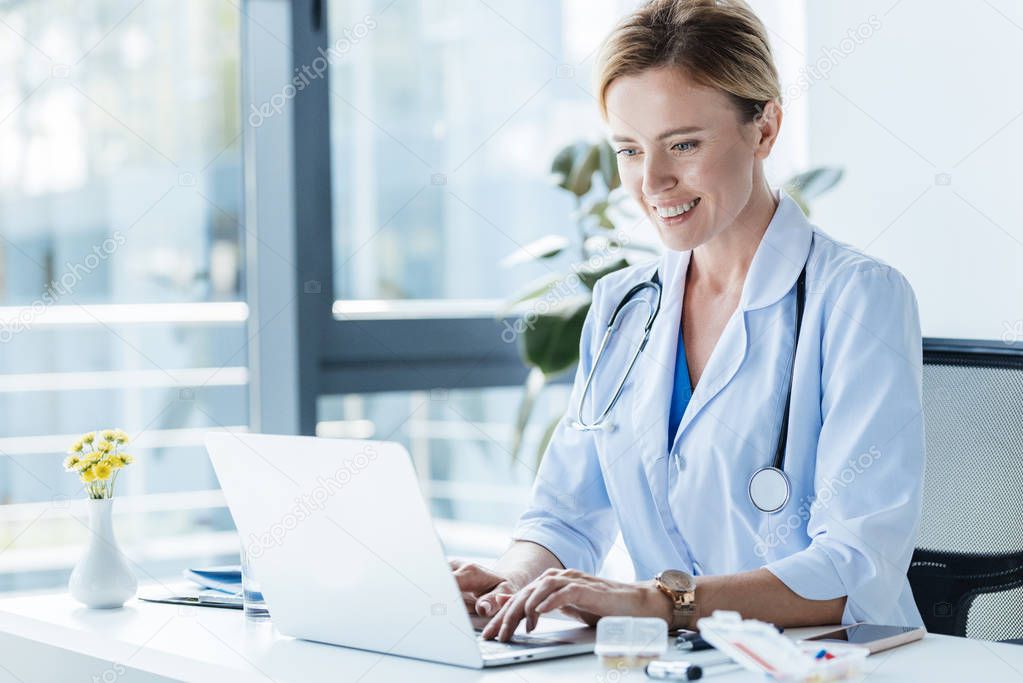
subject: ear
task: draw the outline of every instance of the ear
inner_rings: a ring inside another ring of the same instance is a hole
[[[754,124],[758,133],[754,153],[757,158],[764,159],[769,155],[779,134],[783,116],[782,108],[776,100],[766,102],[763,109],[754,120]]]

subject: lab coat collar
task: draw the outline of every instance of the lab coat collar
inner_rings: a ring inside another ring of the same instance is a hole
[[[751,263],[740,298],[739,306],[744,311],[756,310],[773,304],[791,291],[807,260],[812,240],[813,228],[800,207],[790,195],[783,190],[776,190],[775,195],[779,203]]]
[[[809,253],[813,229],[797,203],[783,190],[775,190],[779,203],[750,265],[736,312],[728,321],[718,340],[681,420],[678,433],[682,434],[705,406],[722,390],[737,372],[746,356],[748,339],[745,313],[777,302],[792,289]],[[686,273],[692,252],[667,251],[659,262],[663,286],[661,309],[638,373],[644,380],[636,385],[637,396],[632,409],[633,428],[642,432],[639,438],[648,475],[655,497],[666,502],[666,485],[661,465],[668,452],[667,416],[674,379],[675,359]]]

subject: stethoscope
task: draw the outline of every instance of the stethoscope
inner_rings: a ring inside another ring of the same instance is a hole
[[[613,311],[585,382],[576,410],[576,418],[569,423],[572,428],[581,431],[615,430],[615,425],[607,419],[620,398],[627,380],[640,355],[648,343],[652,327],[659,313],[662,291],[659,273],[655,270],[651,278],[632,287],[625,295]],[[609,403],[593,422],[586,422],[583,417],[584,404],[602,355],[619,323],[621,313],[628,305],[641,301],[647,304],[647,319],[644,325],[642,339],[636,350]],[[784,508],[791,495],[791,483],[784,470],[784,466],[796,350],[799,339],[806,294],[805,290],[806,270],[805,264],[796,283],[796,315],[793,357],[786,394],[786,401],[774,457],[771,465],[761,467],[754,472],[748,481],[748,494],[752,504],[763,513],[775,513]],[[638,295],[649,289],[653,292],[652,302],[645,298],[637,299]]]

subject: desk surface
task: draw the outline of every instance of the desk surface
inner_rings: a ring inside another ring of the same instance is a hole
[[[134,599],[118,610],[89,610],[76,604],[65,593],[0,599],[0,683],[68,680],[132,682],[177,680],[200,681],[262,681],[314,683],[320,681],[474,681],[528,683],[572,681],[595,683],[630,678],[638,683],[647,679],[639,672],[604,672],[595,656],[589,655],[478,671],[290,639],[277,633],[270,624],[248,622],[240,611],[146,603]],[[869,657],[864,677],[873,683],[915,681],[1023,681],[1023,647],[928,634],[922,641]],[[760,676],[741,671],[706,677],[724,683],[763,680]],[[695,663],[722,658],[712,651],[690,654],[689,659]],[[798,629],[789,633],[795,638],[822,629]]]

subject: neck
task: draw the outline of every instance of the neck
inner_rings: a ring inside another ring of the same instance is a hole
[[[695,286],[712,294],[720,294],[741,288],[753,258],[778,205],[766,181],[757,185],[749,201],[729,227],[707,242],[693,249],[687,273],[687,287]]]

